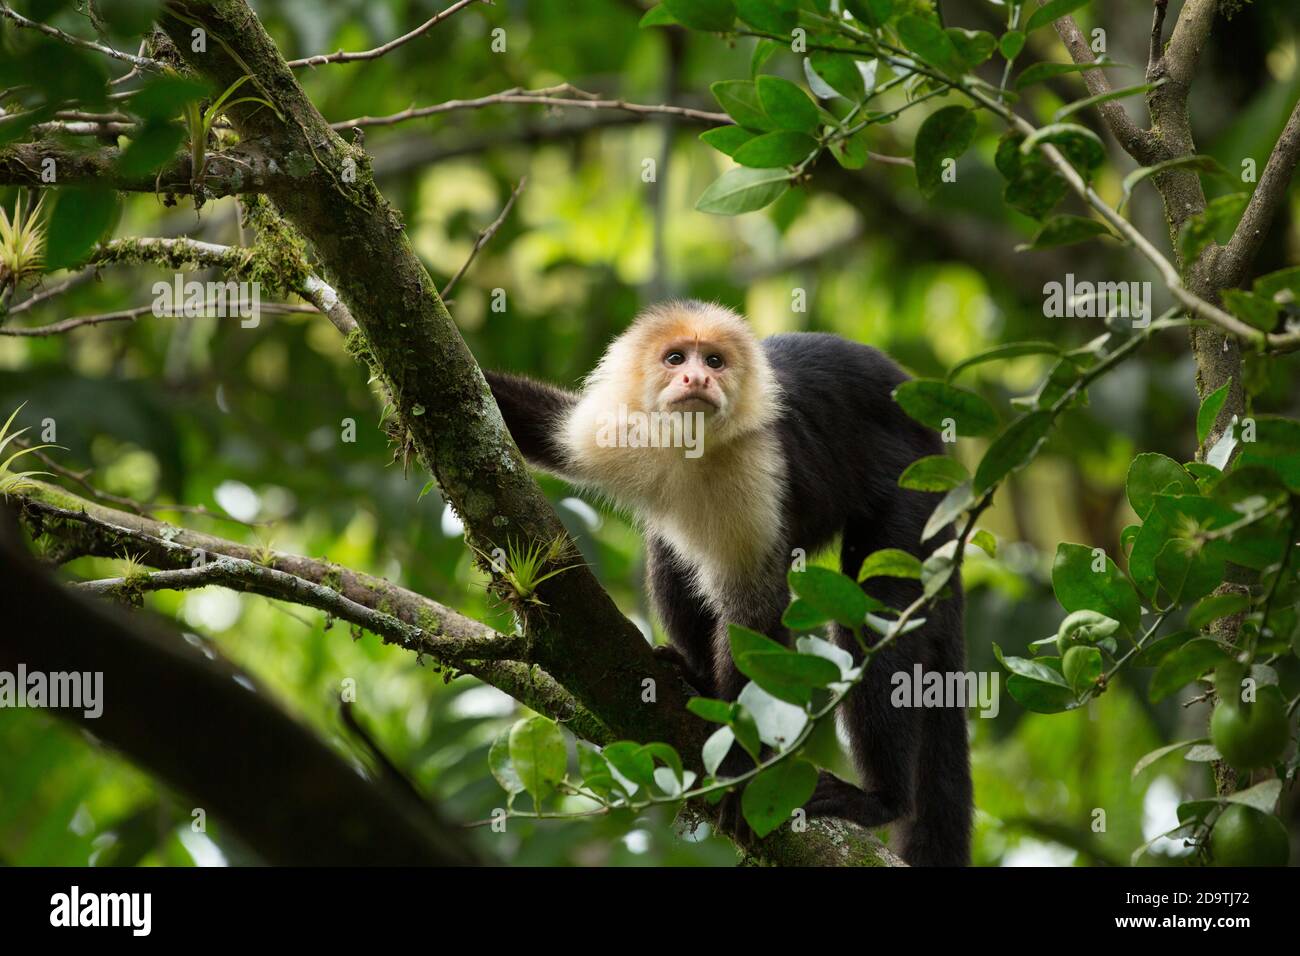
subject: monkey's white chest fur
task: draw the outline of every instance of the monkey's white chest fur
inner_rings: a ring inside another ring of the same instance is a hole
[[[595,441],[589,419],[579,413],[571,419],[563,441],[576,477],[629,510],[695,568],[697,585],[707,594],[715,594],[755,573],[779,542],[782,531],[782,496],[786,470],[778,438],[766,427],[711,446],[706,439],[702,455],[688,459],[680,447],[604,447]]]

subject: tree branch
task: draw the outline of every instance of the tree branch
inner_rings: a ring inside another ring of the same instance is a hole
[[[501,104],[537,105],[598,110],[615,110],[641,115],[659,114],[677,116],[694,121],[724,125],[732,125],[734,121],[727,114],[674,105],[651,105],[631,103],[621,99],[605,99],[566,83],[559,86],[531,91],[518,87],[478,98],[447,101],[429,106],[413,108],[380,117],[364,116],[330,124],[334,130],[373,126],[389,126],[415,119],[462,110],[483,108]]]
[[[342,864],[367,865],[467,864],[477,861],[462,831],[441,821],[424,802],[382,780],[370,780],[286,712],[248,675],[211,651],[201,651],[148,615],[127,616],[118,608],[69,592],[25,555],[8,509],[0,511],[0,569],[7,586],[23,597],[6,606],[6,625],[0,629],[0,670],[93,676],[96,683],[98,716],[83,709],[55,709],[56,715],[126,754],[225,824],[268,863],[306,865]]]
[[[486,626],[423,596],[382,579],[351,570],[331,562],[259,549],[189,529],[181,529],[150,517],[109,508],[43,482],[36,481],[10,495],[20,503],[20,514],[34,537],[47,533],[57,545],[55,554],[60,561],[80,556],[120,557],[125,550],[147,566],[168,570],[189,570],[197,560],[207,564],[213,558],[229,558],[277,571],[309,584],[325,586],[352,604],[388,615],[399,622],[464,647],[487,640],[491,632]],[[567,724],[574,733],[601,745],[616,739],[599,719],[583,708],[546,673],[524,662],[463,660],[453,666],[501,690],[531,708]],[[297,602],[291,589],[271,596]],[[411,649],[440,660],[436,650],[417,647]]]
[[[1297,102],[1269,158],[1253,194],[1231,238],[1215,262],[1216,278],[1222,288],[1235,287],[1244,281],[1251,263],[1262,245],[1276,211],[1285,200],[1292,176],[1300,157],[1300,102]]]
[[[96,52],[132,65],[136,69],[159,73],[164,71],[165,65],[159,61],[146,57],[126,53],[96,42],[81,39],[49,25],[31,20],[17,13],[6,3],[0,3],[0,16],[10,20],[20,27],[37,31],[69,45]]]
[[[471,265],[478,253],[495,234],[508,216],[518,196],[526,184],[527,180],[524,176],[512,191],[504,207],[496,219],[480,232],[467,258],[460,268],[449,280],[440,292],[440,296],[445,300],[449,298],[452,290]]]
[[[1155,161],[1154,140],[1150,132],[1139,127],[1129,116],[1119,100],[1109,100],[1097,104],[1097,109],[1114,137],[1129,154],[1144,165]],[[1075,64],[1088,64],[1096,62],[1089,45],[1073,16],[1068,15],[1055,19],[1053,25]],[[1112,92],[1111,86],[1102,69],[1091,69],[1081,74],[1090,95],[1102,95]],[[1038,0],[1040,7],[1046,4],[1047,0]]]
[[[493,0],[458,0],[410,32],[373,49],[357,52],[348,52],[340,50],[332,54],[314,56],[288,61],[288,66],[295,68],[333,63],[360,61],[378,59],[392,50],[422,35],[440,22],[473,3],[482,2],[490,4]]]
[[[127,175],[120,171],[121,150],[114,146],[82,151],[64,142],[42,139],[0,147],[0,184],[41,188],[56,186],[98,185],[129,192],[188,194],[192,192],[191,162],[187,153],[179,153],[156,173]],[[208,198],[265,192],[273,182],[286,176],[277,164],[254,143],[244,142],[209,156],[201,185]]]

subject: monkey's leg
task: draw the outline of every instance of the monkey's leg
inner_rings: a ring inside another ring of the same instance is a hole
[[[805,808],[810,816],[834,816],[874,828],[909,815],[914,805],[915,782],[921,739],[921,716],[915,709],[895,707],[891,702],[891,677],[899,669],[910,673],[917,644],[911,634],[902,639],[908,645],[893,645],[875,655],[862,680],[841,707],[854,763],[865,790],[823,772],[814,795]],[[841,571],[855,580],[865,557],[887,541],[896,543],[919,538],[919,534],[909,536],[906,528],[890,527],[888,515],[876,520],[857,517],[846,522],[841,543]],[[903,608],[919,593],[919,584],[898,579],[878,578],[866,590],[892,607]],[[838,625],[833,629],[836,640],[860,664],[864,655],[851,633]]]
[[[655,612],[671,641],[670,645],[655,648],[656,652],[672,659],[681,666],[691,684],[703,695],[710,696],[716,693],[713,681],[712,641],[717,625],[716,619],[704,600],[692,586],[687,569],[669,546],[652,534],[646,538],[647,586]]]

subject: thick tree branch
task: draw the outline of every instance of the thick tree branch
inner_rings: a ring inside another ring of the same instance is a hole
[[[1300,158],[1300,102],[1297,102],[1271,154],[1241,219],[1230,240],[1215,262],[1216,279],[1221,288],[1235,287],[1245,281],[1250,265],[1263,243],[1275,214],[1285,200],[1294,170]]]
[[[228,558],[285,574],[300,581],[332,590],[351,604],[382,613],[403,624],[463,647],[490,640],[493,633],[484,625],[412,591],[327,561],[259,549],[193,530],[181,529],[150,517],[109,508],[43,482],[34,482],[12,495],[33,535],[49,534],[53,556],[59,561],[85,555],[114,558],[127,552],[147,566],[167,570],[190,570],[197,560],[208,565],[212,559]],[[583,708],[547,674],[524,662],[463,660],[449,664],[496,687],[535,710],[565,723],[578,735],[597,743],[608,743],[614,738],[606,727]],[[296,590],[290,589],[268,596],[300,603]],[[411,650],[442,660],[433,647],[415,647]]]
[[[421,627],[409,624],[383,611],[369,608],[342,595],[332,588],[244,559],[222,556],[199,566],[133,576],[81,582],[76,587],[93,594],[114,595],[163,590],[189,590],[215,585],[318,609],[371,631],[392,643],[454,665],[468,661],[527,660],[528,642],[522,635],[501,635],[485,626],[463,628],[470,632],[456,637],[432,633]]]
[[[219,819],[270,864],[416,865],[473,863],[476,859],[461,831],[439,820],[427,805],[382,780],[368,780],[304,726],[280,709],[254,679],[217,655],[202,652],[148,615],[125,616],[119,608],[69,592],[24,554],[8,509],[0,509],[0,568],[8,588],[23,598],[6,603],[4,628],[0,628],[0,670],[98,676],[97,717],[82,709],[59,709],[54,713],[135,760]]]
[[[129,192],[188,194],[193,190],[190,159],[187,153],[179,153],[156,173],[126,175],[118,167],[122,151],[116,147],[81,150],[63,142],[42,139],[0,147],[0,185],[37,187],[98,185]],[[254,143],[245,142],[208,156],[202,184],[204,194],[209,198],[264,192],[275,179],[285,178],[275,162]]]

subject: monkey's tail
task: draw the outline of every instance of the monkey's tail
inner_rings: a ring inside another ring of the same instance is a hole
[[[946,706],[922,710],[923,732],[917,770],[917,783],[913,817],[904,840],[902,855],[911,866],[969,866],[973,799],[965,712],[961,707]]]

